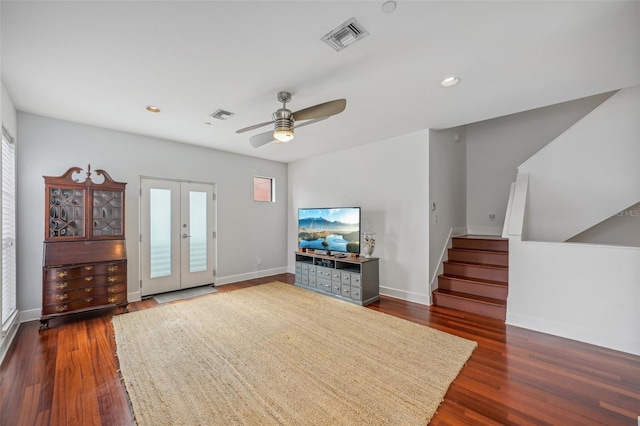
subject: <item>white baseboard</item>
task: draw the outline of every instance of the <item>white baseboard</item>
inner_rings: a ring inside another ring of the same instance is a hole
[[[0,338],[0,365],[2,363],[15,337],[16,337],[19,326],[19,321],[14,320],[13,323],[4,333]]]
[[[234,275],[223,277],[216,277],[215,282],[215,286],[229,284],[241,281],[249,280],[262,277],[280,274],[286,273],[288,272],[287,267],[280,267],[267,270],[264,270],[241,274]]]
[[[141,292],[139,291],[135,292],[129,293],[127,295],[128,299],[126,299],[130,302],[134,302],[141,301]]]
[[[410,292],[403,290],[388,287],[380,286],[380,294],[383,295],[396,298],[403,300],[417,303],[429,306],[431,305],[431,294],[422,294]]]
[[[20,311],[20,323],[28,322],[38,320],[40,319],[42,309],[40,308],[36,308],[38,309],[33,309],[22,311]]]

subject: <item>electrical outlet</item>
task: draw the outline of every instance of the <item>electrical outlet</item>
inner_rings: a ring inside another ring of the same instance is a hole
[[[257,260],[257,264],[260,265],[262,264],[262,262],[261,258],[258,258]]]

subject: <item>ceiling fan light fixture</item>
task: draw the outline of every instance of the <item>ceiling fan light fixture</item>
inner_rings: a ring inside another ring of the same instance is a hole
[[[293,128],[276,128],[274,131],[273,135],[277,142],[285,143],[291,141],[294,137],[294,135]]]

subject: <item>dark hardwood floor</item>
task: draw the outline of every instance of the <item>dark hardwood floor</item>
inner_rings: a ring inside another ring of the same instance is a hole
[[[640,357],[506,325],[497,320],[437,307],[430,307],[386,297],[368,307],[478,342],[479,346],[450,388],[431,425],[507,424],[530,425],[637,425],[640,412]],[[48,331],[39,331],[38,321],[23,324],[0,369],[0,425],[129,425],[134,424],[127,396],[118,374],[111,317],[120,313],[115,310],[95,312],[52,320]],[[218,287],[221,293],[277,280],[292,283],[293,274],[285,274]],[[156,304],[151,298],[129,305],[131,311],[153,308]]]

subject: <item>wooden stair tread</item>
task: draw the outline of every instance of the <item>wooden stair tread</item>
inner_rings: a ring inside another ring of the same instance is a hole
[[[472,283],[478,283],[484,285],[489,285],[508,288],[508,283],[477,278],[470,278],[468,277],[449,274],[440,274],[439,277]]]
[[[501,307],[506,307],[506,301],[480,296],[464,293],[457,292],[444,289],[435,289],[434,293],[465,300],[469,300],[480,303]]]
[[[489,269],[508,270],[508,266],[497,265],[482,263],[455,261],[447,260],[442,263],[446,264],[457,265],[467,266],[480,267]]]
[[[455,236],[451,238],[456,239],[470,239],[487,240],[508,241],[508,239],[500,236],[492,235],[463,235],[459,236]]]
[[[447,250],[462,252],[476,253],[497,254],[501,254],[508,255],[508,250],[495,250],[483,248],[484,249],[464,248],[456,247],[452,247]]]

